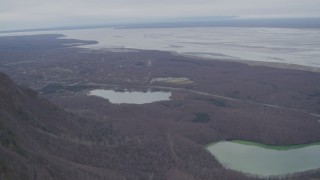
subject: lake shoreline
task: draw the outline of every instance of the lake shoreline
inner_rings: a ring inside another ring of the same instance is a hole
[[[283,145],[276,145],[266,144],[259,142],[252,141],[240,140],[226,140],[224,141],[220,141],[209,143],[205,145],[206,148],[212,145],[214,145],[220,142],[232,142],[245,145],[248,145],[262,147],[267,149],[282,150],[297,149],[302,148],[308,146],[316,145],[320,145],[320,140],[319,142],[315,142],[299,144]]]

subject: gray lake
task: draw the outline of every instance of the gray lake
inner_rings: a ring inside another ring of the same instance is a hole
[[[145,92],[133,91],[117,91],[111,90],[97,89],[89,92],[89,95],[101,97],[109,100],[110,103],[117,104],[121,104],[125,103],[130,104],[143,104],[155,102],[159,101],[163,101],[170,100],[171,92],[155,91],[151,91],[149,90]]]
[[[309,170],[316,169],[320,168],[320,144],[301,145],[295,146],[272,146],[255,143],[244,141],[221,141],[223,142],[214,143],[207,146],[207,150],[216,157],[217,160],[226,168],[235,170],[254,175],[263,176],[279,176],[299,172],[303,172]]]

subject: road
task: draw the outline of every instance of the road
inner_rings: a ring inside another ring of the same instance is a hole
[[[242,99],[238,99],[222,95],[215,94],[194,90],[183,88],[172,87],[162,86],[142,85],[140,86],[136,86],[134,87],[153,88],[166,90],[175,91],[181,91],[190,93],[195,94],[206,96],[214,98],[222,99],[235,102],[249,103],[251,104],[269,107],[269,108],[273,108],[281,110],[286,110],[293,111],[301,113],[305,113],[312,116],[319,118],[320,118],[320,114],[313,113],[298,109],[285,107],[271,104],[269,104],[258,102],[251,101]],[[91,83],[80,83],[78,84],[85,85],[89,85],[105,87],[109,87],[120,86],[118,85],[111,84]]]

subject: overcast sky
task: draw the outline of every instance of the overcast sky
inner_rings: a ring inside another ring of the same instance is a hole
[[[242,18],[295,17],[320,17],[320,0],[0,0],[0,30],[50,27],[79,25],[102,24],[121,22],[150,21],[157,19],[178,18],[183,17],[206,16],[238,16]]]

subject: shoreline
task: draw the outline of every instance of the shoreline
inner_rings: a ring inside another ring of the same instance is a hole
[[[291,64],[278,62],[272,62],[258,61],[246,60],[226,59],[221,58],[221,59],[216,58],[204,57],[199,56],[195,55],[192,55],[181,53],[174,51],[168,51],[166,52],[170,52],[172,55],[185,57],[194,59],[212,61],[217,61],[232,62],[244,64],[251,66],[261,66],[274,68],[283,69],[297,70],[304,71],[319,73],[320,73],[320,68],[307,66],[295,64]]]
[[[114,50],[120,50],[118,51],[119,53],[126,52],[132,52],[137,51],[135,52],[144,51],[154,51],[165,52],[169,53],[174,56],[178,56],[183,57],[190,58],[194,60],[216,61],[230,62],[244,64],[251,66],[261,66],[274,68],[281,69],[297,70],[310,72],[319,73],[320,73],[320,68],[295,64],[284,63],[278,62],[269,62],[261,61],[245,60],[229,59],[204,57],[202,56],[193,55],[182,53],[175,51],[169,51],[161,50],[153,49],[155,50],[147,49],[142,49],[132,48],[122,47],[116,48],[118,47],[112,48],[99,48],[83,47],[86,46],[91,46],[90,44],[88,45],[84,45],[76,46],[74,47],[78,48],[95,51],[99,51],[118,52]]]
[[[35,36],[39,35],[41,36],[50,35],[54,35],[63,36],[56,39],[72,40],[70,41],[74,40],[86,43],[88,44],[77,45],[65,44],[70,48],[77,48],[96,51],[111,51],[115,52],[115,50],[120,50],[119,52],[124,51],[122,52],[131,51],[153,51],[168,52],[172,54],[172,55],[185,57],[190,58],[197,60],[219,61],[232,62],[246,64],[250,66],[259,66],[270,67],[274,68],[283,69],[298,70],[311,72],[320,73],[320,67],[315,67],[304,65],[295,64],[279,62],[274,62],[260,61],[240,59],[232,59],[212,57],[206,57],[199,55],[185,54],[188,52],[181,52],[168,50],[150,49],[144,49],[125,47],[116,47],[112,48],[108,47],[91,47],[100,43],[98,42],[100,41],[92,40],[86,40],[71,38],[66,34],[61,33],[51,34],[36,34],[30,33],[32,34],[25,34],[17,35],[17,34],[10,36],[4,36],[0,35],[0,37],[4,37]]]
[[[91,46],[91,44],[88,45],[85,45],[75,46],[75,48],[79,48],[89,50],[96,51],[100,51],[117,52],[117,51],[114,50],[119,50],[118,52],[120,53],[124,52],[125,53],[127,52],[152,51],[167,52],[174,56],[178,56],[188,58],[190,58],[194,60],[217,61],[230,62],[244,64],[251,66],[260,66],[273,68],[282,69],[296,70],[305,71],[309,72],[320,73],[320,67],[314,67],[302,65],[285,63],[277,62],[255,61],[251,60],[247,60],[227,59],[219,58],[211,57],[213,58],[182,53],[175,51],[171,51],[152,49],[154,50],[148,49],[141,49],[125,47],[105,48],[92,48],[87,46]],[[83,47],[86,46],[88,47]]]

